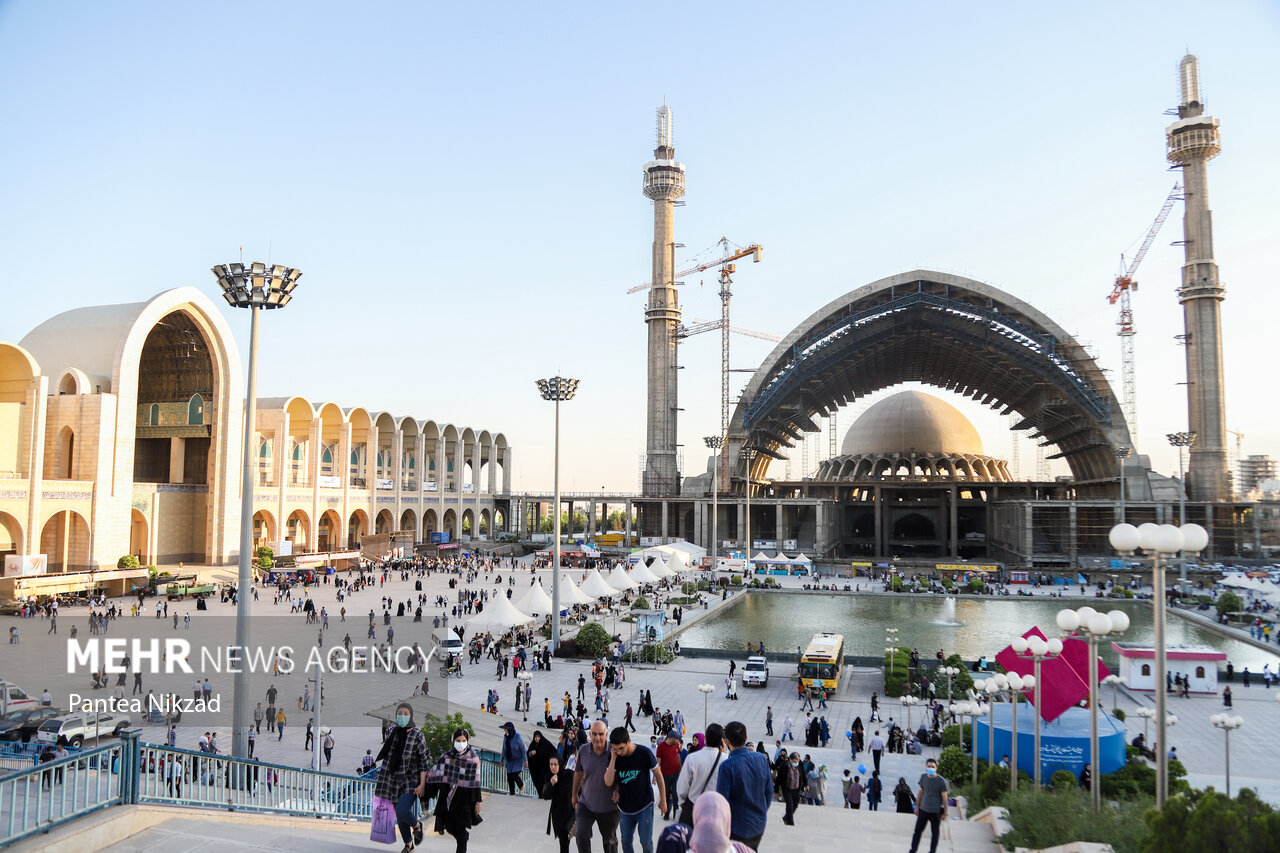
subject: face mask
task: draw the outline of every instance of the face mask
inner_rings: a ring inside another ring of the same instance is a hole
[[[459,739],[454,741],[453,745],[455,750],[460,753],[464,752],[468,749],[469,743],[468,741]]]
[[[936,776],[937,770],[935,767],[927,767],[926,770],[927,775],[931,777]]]
[[[396,724],[400,727],[406,727],[409,725],[411,717],[408,715],[401,714],[396,716]]]

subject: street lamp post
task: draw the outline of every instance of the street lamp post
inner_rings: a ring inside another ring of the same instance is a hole
[[[1167,434],[1168,442],[1178,449],[1179,469],[1179,527],[1186,527],[1186,489],[1184,477],[1183,450],[1193,444],[1197,437],[1197,433],[1188,431]],[[1179,590],[1180,595],[1185,596],[1187,581],[1185,554],[1179,552],[1180,573]]]
[[[711,579],[714,584],[716,574],[718,547],[718,472],[719,465],[718,454],[724,443],[724,436],[717,435],[704,437],[704,441],[707,447],[713,450],[712,491],[713,503],[711,533],[712,546],[711,551]]]
[[[754,461],[759,452],[755,447],[745,446],[739,451],[746,463],[745,492],[746,505],[745,516],[745,534],[746,542],[745,546],[746,572],[748,576],[754,577],[754,571],[751,561],[752,553],[750,502],[752,483],[752,472]]]
[[[1053,638],[1046,640],[1034,634],[1031,638],[1017,637],[1011,644],[1014,653],[1021,657],[1030,656],[1033,661],[1033,688],[1038,690],[1042,687],[1041,676],[1041,665],[1044,660],[1055,658],[1062,653],[1063,645],[1061,639]],[[1034,737],[1035,764],[1034,771],[1034,780],[1037,790],[1041,784],[1041,730],[1040,697],[1038,691],[1035,696]]]
[[[1103,685],[1111,686],[1113,691],[1113,711],[1112,716],[1114,717],[1115,713],[1118,708],[1118,687],[1124,680],[1119,676],[1111,673],[1102,680]]]
[[[912,731],[911,720],[911,707],[916,704],[922,701],[916,697],[909,695],[905,695],[900,698],[901,705],[906,709],[907,721],[907,732]]]
[[[714,685],[708,683],[698,684],[697,688],[704,696],[704,722],[703,733],[708,729],[708,703],[709,695],[716,690]]]
[[[1230,762],[1229,739],[1230,732],[1243,724],[1243,718],[1239,716],[1233,716],[1223,713],[1211,715],[1210,723],[1224,732],[1225,783],[1226,795],[1230,799]]]
[[[560,437],[560,402],[573,399],[579,384],[579,380],[557,376],[547,379],[536,380],[536,384],[543,399],[555,402],[554,475],[554,554],[552,599],[553,603],[551,649],[554,654],[560,643],[560,598],[561,524],[559,479]],[[572,518],[570,524],[572,530]]]
[[[958,668],[950,666],[937,667],[937,674],[945,676],[947,681],[947,697],[949,701],[953,701],[952,689],[952,678],[960,672]]]
[[[897,634],[900,630],[896,628],[886,628],[886,642],[888,645],[885,652],[889,654],[890,670],[890,675],[894,675],[894,660],[896,653]]]
[[[248,758],[248,727],[250,723],[250,668],[243,663],[250,640],[250,605],[252,589],[254,469],[256,458],[256,386],[259,309],[279,309],[287,305],[302,273],[297,269],[254,262],[247,266],[238,262],[214,266],[212,270],[229,306],[250,309],[251,323],[245,409],[242,484],[242,497],[236,620],[236,638],[237,656],[241,663],[235,673],[233,690],[232,755],[236,758]]]
[[[1065,633],[1079,632],[1088,643],[1089,647],[1088,677],[1090,713],[1090,762],[1093,767],[1090,788],[1092,804],[1095,810],[1101,807],[1101,768],[1099,760],[1099,742],[1097,713],[1098,697],[1098,646],[1112,635],[1122,634],[1128,629],[1130,622],[1128,614],[1120,610],[1102,613],[1087,605],[1076,610],[1064,609],[1059,611],[1056,621],[1059,628]]]
[[[1157,525],[1148,523],[1136,528],[1128,524],[1115,525],[1109,533],[1110,544],[1120,554],[1127,557],[1140,547],[1151,554],[1153,559],[1153,611],[1156,717],[1158,721],[1157,778],[1156,800],[1158,808],[1164,806],[1168,793],[1168,784],[1166,738],[1167,712],[1165,612],[1167,606],[1163,560],[1180,551],[1201,552],[1208,543],[1208,533],[1198,524],[1185,524],[1181,528],[1170,525]]]
[[[1112,453],[1118,462],[1120,473],[1120,523],[1126,523],[1126,497],[1127,499],[1125,484],[1125,460],[1132,454],[1133,450],[1130,446],[1112,446]]]
[[[521,691],[520,695],[523,696],[524,686],[532,680],[532,673],[523,667],[516,677],[518,679],[516,690]],[[522,701],[523,719],[524,723],[528,721],[528,701]]]
[[[978,760],[976,750],[976,718],[989,714],[989,706],[982,704],[976,698],[969,703],[969,711],[971,718],[971,736],[970,740],[971,744],[972,760],[972,781],[976,783],[978,776]]]

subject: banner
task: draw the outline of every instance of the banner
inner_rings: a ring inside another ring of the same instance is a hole
[[[392,479],[375,479],[375,488],[378,490],[393,490],[393,483]]]
[[[433,481],[427,481],[423,484],[425,492],[438,492],[438,483]]]
[[[47,573],[48,559],[46,554],[24,555],[9,554],[5,556],[3,577],[20,577],[44,575]]]
[[[289,539],[277,541],[274,551],[274,556],[278,557],[289,556],[293,556],[293,541]]]
[[[341,488],[341,480],[339,476],[323,475],[317,476],[317,483],[320,488]]]

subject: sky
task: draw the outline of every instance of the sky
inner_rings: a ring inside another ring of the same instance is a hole
[[[640,4],[61,3],[0,1],[0,257],[4,257],[0,340],[16,341],[52,314],[87,305],[142,301],[168,288],[193,285],[218,298],[210,266],[240,258],[288,264],[304,271],[292,303],[263,322],[258,389],[505,433],[513,448],[515,489],[551,487],[554,416],[533,381],[559,373],[582,380],[577,397],[562,409],[563,489],[636,491],[645,420],[644,294],[625,291],[649,279],[652,206],[641,194],[641,165],[652,157],[655,107],[672,106],[677,157],[687,165],[687,196],[675,219],[681,266],[722,238],[765,246],[762,264],[738,264],[731,323],[782,337],[820,306],[866,283],[917,267],[964,274],[1029,301],[1089,347],[1119,389],[1120,351],[1109,294],[1123,253],[1133,254],[1178,177],[1164,162],[1165,111],[1178,103],[1177,64],[1188,48],[1199,56],[1206,110],[1222,122],[1223,153],[1208,166],[1216,253],[1227,295],[1222,307],[1229,429],[1243,434],[1242,452],[1280,454],[1274,387],[1280,180],[1273,163],[1280,124],[1280,5],[1273,3],[678,3],[664,13]],[[1138,446],[1161,472],[1177,474],[1177,458],[1163,434],[1187,428],[1181,310],[1175,295],[1182,258],[1179,204],[1136,275]],[[719,340],[715,333],[690,338],[681,346],[680,429],[687,473],[697,473],[719,422]],[[715,274],[687,277],[681,293],[685,322],[719,317]],[[969,401],[939,393],[975,420],[991,455],[1011,454],[1007,421]],[[774,344],[736,335],[730,348],[735,396]],[[826,436],[792,453],[793,476],[826,454]],[[245,353],[248,318],[224,308]],[[841,437],[865,402],[836,416]],[[1022,441],[1022,470],[1032,472],[1032,445]]]

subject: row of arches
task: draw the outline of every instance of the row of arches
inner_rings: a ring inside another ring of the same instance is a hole
[[[39,549],[31,552],[45,554],[48,559],[48,571],[53,572],[88,569],[91,564],[91,530],[88,522],[83,515],[74,510],[58,510],[49,515],[41,525],[38,543],[33,542]],[[0,511],[0,556],[11,554],[28,554],[26,532],[21,521],[12,514]]]
[[[1006,461],[986,456],[967,454],[893,454],[844,456],[824,461],[820,465],[816,479],[823,481],[866,480],[899,477],[907,478],[956,479],[983,482],[1010,482],[1012,478]]]
[[[295,509],[286,516],[283,531],[274,513],[265,509],[256,510],[253,519],[253,533],[254,547],[273,544],[283,539],[292,540],[295,553],[335,551],[358,547],[368,533],[383,534],[412,531],[415,542],[428,542],[433,532],[448,532],[451,541],[457,541],[460,534],[485,536],[495,529],[505,529],[505,518],[501,509],[464,509],[460,515],[452,508],[446,509],[440,516],[435,508],[429,508],[421,514],[412,509],[405,509],[397,519],[389,509],[382,509],[376,515],[371,529],[369,516],[364,509],[352,510],[344,526],[340,513],[331,509],[323,511],[313,529],[310,513],[302,509]]]

